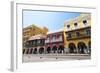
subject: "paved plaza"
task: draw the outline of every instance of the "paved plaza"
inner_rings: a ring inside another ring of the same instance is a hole
[[[29,55],[25,54],[24,53],[22,60],[24,62],[37,62],[50,61],[63,61],[67,60],[65,61],[70,60],[82,60],[91,59],[91,56],[87,54],[29,54],[31,55],[27,54]]]

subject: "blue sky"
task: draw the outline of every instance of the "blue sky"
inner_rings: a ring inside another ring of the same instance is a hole
[[[69,19],[74,18],[80,15],[80,13],[72,12],[60,12],[46,11],[23,11],[23,27],[24,27],[34,24],[40,26],[44,26],[48,28],[50,30],[48,31],[53,31],[58,30],[62,28],[63,28],[64,24],[64,21]]]

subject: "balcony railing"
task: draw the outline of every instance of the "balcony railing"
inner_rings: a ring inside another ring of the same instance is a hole
[[[61,38],[55,39],[48,40],[50,39],[45,40],[45,43],[55,42],[59,42],[63,41],[62,36]]]
[[[61,38],[57,38],[59,39],[52,39],[51,42],[59,42],[64,40]]]
[[[71,37],[67,37],[67,40],[76,39],[82,38],[91,37],[91,34],[81,34],[78,36],[75,34],[71,34]]]
[[[44,41],[46,42],[44,43],[49,43],[51,41],[48,39]]]

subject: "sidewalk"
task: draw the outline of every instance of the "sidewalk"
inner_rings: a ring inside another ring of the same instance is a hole
[[[91,59],[91,56],[87,54],[80,54],[82,55],[78,54],[34,54],[36,55],[32,54],[33,55],[29,54],[31,55],[23,55],[23,62],[36,62],[49,61],[58,61],[71,60],[80,60]]]

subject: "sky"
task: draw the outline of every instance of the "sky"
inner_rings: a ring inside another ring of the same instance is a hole
[[[80,13],[74,12],[61,12],[47,11],[32,11],[26,10],[28,11],[23,11],[23,27],[24,27],[34,24],[41,27],[42,26],[43,28],[43,26],[47,27],[49,31],[53,31],[58,30],[64,27],[64,21],[68,20],[69,19],[74,18],[80,15]]]

